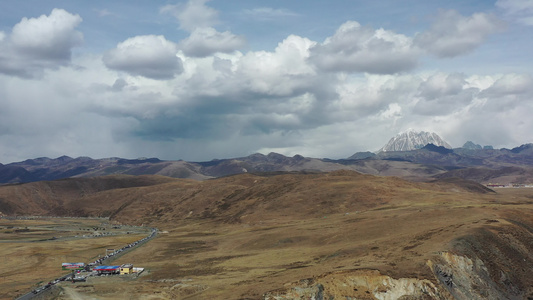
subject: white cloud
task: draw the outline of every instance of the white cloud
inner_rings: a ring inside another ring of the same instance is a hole
[[[168,79],[172,78],[183,71],[182,61],[177,55],[177,45],[170,41],[166,40],[163,36],[148,35],[146,36],[137,36],[126,40],[118,44],[116,48],[109,50],[103,57],[103,61],[108,68],[126,72],[132,75],[141,76],[154,79]]]
[[[244,14],[248,15],[256,20],[268,21],[275,20],[281,18],[290,18],[299,16],[300,15],[287,9],[276,9],[268,7],[258,7],[260,8],[248,9],[244,9]]]
[[[406,36],[382,29],[375,30],[371,28],[362,26],[354,20],[343,24],[332,37],[327,38],[324,43],[316,45],[311,51],[311,60],[319,68],[327,71],[344,72],[365,72],[379,74],[390,74],[412,70],[417,66],[420,53],[416,48],[412,47],[412,40]]]
[[[312,67],[306,62],[309,55],[309,50],[315,43],[308,39],[292,35],[279,43],[274,52],[260,51],[250,52],[243,56],[238,62],[236,68],[236,79],[253,92],[275,95],[291,95],[297,90],[306,87],[310,88],[314,81],[309,77],[314,77],[315,73]]]
[[[54,9],[49,16],[42,15],[38,18],[23,18],[20,23],[14,26],[10,37],[12,45],[17,51],[20,51],[32,58],[65,60],[70,59],[70,50],[75,46],[79,46],[83,40],[83,35],[75,29],[83,19],[80,16],[71,14],[64,10],[60,9]]]
[[[440,11],[429,30],[416,35],[414,42],[418,46],[439,57],[452,57],[464,54],[470,52],[482,44],[490,34],[498,32],[502,30],[504,26],[502,22],[492,15],[483,13],[476,13],[468,17],[463,16],[453,10]]]
[[[529,96],[533,96],[533,79],[531,75],[521,74],[505,74],[500,78],[495,81],[492,85],[484,91],[483,95],[500,96],[520,95]]]
[[[382,111],[380,115],[382,119],[396,119],[401,117],[402,115],[402,110],[401,106],[397,103],[391,103],[386,110]]]
[[[186,3],[180,3],[173,5],[166,5],[160,9],[160,13],[167,13],[172,15],[180,22],[180,28],[191,32],[195,30],[196,28],[211,27],[218,23],[218,11],[205,5],[210,0],[190,0]]]
[[[522,74],[515,74],[511,73],[492,77],[492,84],[488,87],[479,93],[479,97],[482,101],[482,107],[484,111],[498,113],[510,113],[515,110],[521,111],[521,113],[529,112],[532,107],[529,103],[531,98],[533,98],[533,79],[530,75]]]
[[[203,27],[201,28],[196,28],[189,37],[179,43],[179,46],[187,56],[198,57],[204,57],[212,54],[218,52],[228,53],[240,49],[245,45],[246,41],[243,36],[237,36],[228,31],[220,32],[211,27]]]
[[[62,9],[53,9],[49,16],[43,15],[37,18],[23,18],[19,23],[14,26],[10,35],[8,36],[4,33],[0,34],[0,73],[16,75],[26,77],[31,77],[40,75],[44,69],[55,68],[70,63],[72,48],[82,45],[83,39],[83,34],[75,29],[82,21],[82,17],[70,13]]]
[[[105,16],[115,15],[115,14],[111,12],[107,9],[95,9],[94,11],[101,17],[107,17]]]
[[[529,0],[499,0],[496,2],[496,6],[504,10],[504,12],[511,21],[516,21],[525,25],[533,26],[533,1]]]
[[[406,75],[373,75],[367,74],[363,77],[351,76],[343,79],[336,84],[336,88],[338,95],[338,99],[332,100],[329,107],[330,113],[334,116],[333,120],[340,121],[350,121],[363,118],[368,118],[376,120],[383,120],[383,112],[391,108],[390,104],[395,103],[404,109],[403,107],[409,106],[414,96],[414,92],[419,84],[420,80],[418,76]]]

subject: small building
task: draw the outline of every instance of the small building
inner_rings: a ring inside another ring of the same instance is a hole
[[[123,264],[120,268],[120,275],[131,274],[133,273],[133,264]]]
[[[97,266],[93,268],[93,271],[95,271],[99,274],[118,274],[120,271],[120,266],[116,265],[118,266]]]

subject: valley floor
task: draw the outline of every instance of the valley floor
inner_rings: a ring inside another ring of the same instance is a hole
[[[107,249],[119,248],[127,244],[145,237],[150,232],[149,228],[142,228],[126,226],[118,226],[108,223],[107,219],[95,218],[26,218],[12,219],[0,218],[0,299],[13,299],[69,272],[61,269],[61,263],[72,263],[93,261],[100,256],[104,256]]]

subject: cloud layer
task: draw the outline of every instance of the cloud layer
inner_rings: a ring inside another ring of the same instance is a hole
[[[428,31],[422,33],[416,36],[414,41],[416,45],[439,57],[452,57],[464,54],[472,51],[483,43],[488,36],[502,30],[504,24],[494,16],[483,13],[476,13],[470,16],[466,17],[453,10],[441,11],[437,16],[436,20]]]
[[[162,16],[169,16],[180,24],[174,30],[186,35],[141,34],[127,37],[102,52],[73,54],[73,49],[83,46],[82,16],[56,8],[50,14],[34,18],[25,18],[0,35],[0,150],[4,162],[39,156],[58,156],[62,155],[104,157],[114,156],[131,157],[145,156],[169,159],[206,160],[274,151],[288,155],[301,154],[307,156],[340,158],[349,156],[357,151],[378,150],[393,135],[407,128],[435,131],[456,148],[468,140],[485,145],[514,146],[531,140],[533,83],[531,74],[511,71],[480,74],[434,67],[470,57],[492,37],[508,27],[495,15],[482,12],[462,14],[455,10],[443,10],[436,12],[430,24],[411,34],[349,20],[340,23],[320,40],[292,33],[265,50],[245,50],[248,38],[226,25],[221,13],[210,6],[208,1],[193,0],[188,2],[168,5],[158,9]],[[238,10],[248,17],[253,14],[274,17],[304,17],[290,9],[260,7]],[[512,14],[517,2],[499,1],[498,6]]]

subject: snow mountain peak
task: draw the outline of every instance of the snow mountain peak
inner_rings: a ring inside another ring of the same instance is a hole
[[[388,143],[377,152],[400,151],[409,151],[418,149],[422,148],[428,144],[432,144],[436,146],[441,146],[449,149],[453,148],[446,142],[437,134],[433,132],[419,131],[409,128],[409,129],[398,134],[394,137],[390,139]]]

